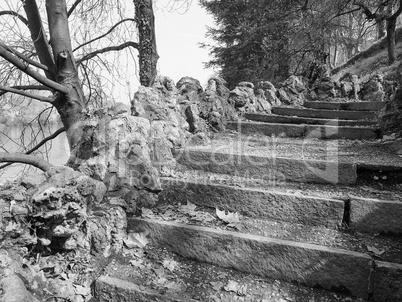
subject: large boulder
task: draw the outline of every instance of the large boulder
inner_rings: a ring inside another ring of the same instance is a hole
[[[199,81],[191,77],[182,77],[176,85],[178,92],[178,102],[180,109],[186,120],[189,126],[189,130],[191,133],[206,132],[207,130],[207,125],[205,121],[200,117],[200,105],[204,96],[204,92],[202,87]]]
[[[364,101],[384,101],[385,91],[384,93],[383,82],[383,77],[381,74],[377,74],[372,77],[365,83],[364,83],[362,88],[360,92],[360,98]]]
[[[207,121],[208,125],[214,129],[219,131],[224,129],[227,120],[232,120],[236,118],[237,114],[233,107],[229,104],[228,99],[230,92],[226,85],[226,81],[218,77],[213,78],[209,79],[208,84],[205,90],[205,93],[200,105],[200,117]]]
[[[304,92],[306,89],[302,81],[296,76],[292,75],[282,83],[281,84],[279,89],[277,93],[280,100],[280,101],[286,105],[297,106],[301,106],[303,103],[305,99]]]
[[[271,106],[272,107],[277,106],[281,106],[282,103],[281,102],[277,96],[277,90],[273,84],[271,82],[267,81],[262,81],[258,83],[257,88],[257,89],[261,89],[264,91],[264,95],[266,100]]]
[[[340,80],[337,86],[339,93],[338,93],[340,97],[358,100],[359,98],[358,94],[360,90],[360,88],[359,79],[357,75],[352,73],[346,73]]]
[[[175,91],[175,87],[170,90],[165,89],[162,85],[159,88],[155,88],[140,86],[135,94],[133,99],[131,102],[131,115],[145,118],[152,122],[156,120],[169,121],[173,122],[185,130],[189,130],[189,126],[177,103]]]
[[[232,91],[231,90],[229,95],[228,102],[237,110],[241,112],[254,112],[255,110],[255,103],[256,99],[254,93],[254,84],[249,82],[241,82]]]

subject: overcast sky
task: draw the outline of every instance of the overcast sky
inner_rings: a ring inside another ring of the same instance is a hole
[[[193,0],[188,11],[184,13],[180,11],[173,12],[169,12],[167,8],[160,4],[162,1],[158,3],[155,11],[156,31],[156,35],[158,51],[160,57],[158,67],[160,74],[171,77],[176,83],[182,76],[190,76],[199,80],[204,87],[209,77],[213,75],[213,70],[209,69],[205,69],[203,62],[209,61],[207,49],[201,49],[198,44],[207,41],[205,37],[206,30],[206,26],[213,24],[212,17],[205,12],[198,4],[198,0]]]

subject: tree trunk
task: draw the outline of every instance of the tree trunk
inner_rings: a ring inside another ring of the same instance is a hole
[[[334,48],[333,61],[333,67],[336,67],[337,65],[339,51],[338,46],[338,44],[336,44]]]
[[[46,0],[46,7],[48,18],[50,33],[50,43],[52,48],[56,71],[56,81],[69,89],[67,94],[59,93],[54,104],[60,116],[67,133],[67,137],[69,142],[70,148],[73,149],[81,137],[82,133],[81,121],[85,100],[72,51],[68,22],[66,0]]]
[[[140,73],[139,71],[141,85],[149,87],[153,84],[157,73],[156,68],[157,62],[159,57],[157,53],[156,45],[155,26],[154,15],[152,5],[152,0],[134,0],[136,18],[139,35],[139,65]]]
[[[388,18],[387,21],[387,36],[388,56],[388,64],[391,65],[396,61],[395,41],[396,20],[396,18]]]
[[[386,33],[386,28],[384,20],[381,19],[381,20],[376,21],[377,31],[377,39],[383,39],[381,38],[385,37]]]

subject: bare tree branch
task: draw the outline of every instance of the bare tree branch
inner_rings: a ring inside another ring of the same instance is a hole
[[[50,72],[49,68],[45,65],[38,62],[28,57],[14,49],[6,45],[2,42],[0,40],[0,46],[1,46],[7,50],[23,60],[29,64],[39,68],[47,72]]]
[[[17,89],[9,87],[1,86],[0,84],[0,92],[1,90],[5,91],[10,92],[35,99],[43,102],[52,103],[54,102],[54,98],[46,97],[37,95]]]
[[[51,52],[49,44],[47,39],[38,7],[35,0],[25,0],[23,5],[27,16],[28,22],[28,26],[31,33],[31,37],[35,47],[37,54],[39,58],[40,62],[47,66],[50,70],[45,73],[47,77],[52,80],[56,80],[53,72],[54,68],[54,61]]]
[[[27,26],[28,26],[28,20],[26,18],[14,11],[1,11],[0,14],[0,16],[5,15],[11,15],[18,18],[21,21]]]
[[[69,17],[78,5],[78,4],[82,2],[82,0],[76,0],[68,11],[67,14],[68,18]]]
[[[139,45],[135,42],[129,41],[130,42],[126,42],[120,45],[108,47],[100,49],[97,50],[84,56],[79,60],[77,60],[77,65],[81,64],[81,62],[88,60],[100,54],[105,53],[111,51],[118,51],[128,47],[132,47],[136,49],[138,49]]]
[[[79,49],[86,45],[87,45],[102,38],[106,36],[113,31],[116,27],[122,23],[127,21],[131,21],[135,22],[135,19],[131,18],[127,18],[120,21],[113,26],[104,34],[82,44],[75,48],[73,51],[74,52]]]
[[[68,93],[68,88],[51,80],[50,80],[33,69],[29,67],[29,65],[24,63],[20,59],[16,57],[0,45],[0,56],[15,66],[19,69],[39,82],[44,85],[50,88],[63,93]]]
[[[41,90],[52,91],[48,87],[40,85],[18,85],[16,86],[12,86],[8,88],[11,88],[21,90]],[[8,92],[4,90],[2,93],[0,90],[0,96],[1,96]]]
[[[65,132],[65,128],[63,127],[56,131],[51,135],[45,138],[34,147],[26,152],[25,155],[28,155],[39,149],[41,147],[47,142],[55,138],[60,134],[64,132]],[[12,162],[10,162],[6,164],[0,166],[0,170],[3,169],[12,164]]]
[[[27,164],[31,165],[45,172],[47,172],[50,168],[54,167],[50,163],[41,158],[32,155],[20,154],[13,154],[2,152],[0,152],[0,162],[20,163]]]

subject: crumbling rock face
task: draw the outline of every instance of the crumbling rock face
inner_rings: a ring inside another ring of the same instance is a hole
[[[382,75],[378,74],[377,74],[370,78],[368,82],[364,83],[362,88],[360,92],[360,98],[364,101],[384,101],[384,96],[385,94],[383,86],[383,79]]]
[[[386,107],[382,110],[380,119],[381,123],[381,127],[385,135],[386,134],[397,133],[400,137],[402,134],[401,130],[402,120],[402,88],[397,88],[394,97],[388,103],[387,101]]]
[[[106,192],[106,186],[101,182],[93,179],[84,174],[67,167],[53,167],[47,174],[47,180],[39,186],[31,198],[30,205],[33,211],[29,215],[32,224],[33,224],[40,245],[51,249],[72,250],[77,249],[94,252],[100,250],[92,242],[94,237],[104,234],[106,240],[102,244],[106,246],[102,251],[109,251],[106,247],[113,246],[117,250],[122,243],[117,240],[116,236],[112,237],[110,233],[117,233],[124,238],[125,228],[117,228],[114,224],[116,219],[115,212],[124,212],[122,209],[104,208],[101,212],[109,229],[105,230],[92,227],[97,218],[94,211],[99,211],[102,207],[103,198]]]
[[[296,76],[293,75],[283,82],[277,92],[279,100],[284,104],[287,105],[295,106],[299,106],[303,105],[305,99],[304,92],[306,89],[302,81]]]
[[[216,77],[210,79],[206,88],[204,96],[200,104],[200,117],[204,119],[208,124],[212,128],[219,131],[224,129],[226,124],[227,120],[233,120],[238,116],[233,106],[229,105],[228,99],[230,92],[226,85],[226,81],[220,78]]]
[[[105,184],[69,167],[54,167],[45,173],[46,180],[37,186],[35,190],[25,196],[25,199],[21,201],[0,199],[0,206],[2,210],[0,227],[2,236],[2,244],[11,244],[15,248],[19,247],[23,248],[28,247],[33,248],[39,252],[78,251],[85,253],[101,253],[106,256],[112,251],[121,251],[123,241],[126,237],[126,219],[125,204],[114,204],[105,197],[107,189]],[[8,189],[15,192],[20,189],[19,184],[10,184]]]
[[[347,73],[340,79],[339,83],[337,83],[336,87],[338,92],[340,92],[336,94],[340,97],[358,100],[359,99],[359,95],[358,94],[360,90],[360,88],[359,79],[357,75],[351,73]]]
[[[272,107],[277,106],[281,106],[281,102],[277,96],[277,90],[273,84],[271,82],[267,81],[262,81],[258,83],[257,88],[263,90],[265,99],[271,106]],[[264,108],[266,107],[262,103],[261,105],[257,105],[257,106],[256,110],[260,112],[259,107],[260,106]]]
[[[204,97],[204,92],[202,87],[199,81],[193,78],[189,77],[182,77],[176,85],[178,92],[178,104],[183,115],[184,115],[187,122],[189,126],[189,130],[191,133],[206,132],[208,128],[205,120],[200,117],[200,109],[202,101]]]
[[[229,95],[228,102],[237,110],[241,112],[255,112],[255,106],[256,98],[254,94],[254,84],[249,82],[241,82],[231,91]]]

